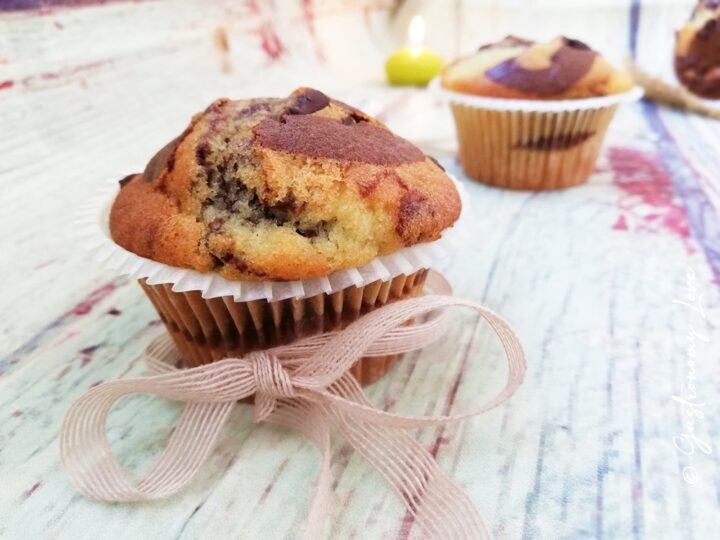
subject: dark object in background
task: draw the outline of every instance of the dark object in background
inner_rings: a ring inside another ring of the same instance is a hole
[[[699,3],[688,22],[677,34],[675,57],[675,69],[678,79],[688,90],[701,97],[715,99],[720,99],[720,1],[710,0],[704,0]]]

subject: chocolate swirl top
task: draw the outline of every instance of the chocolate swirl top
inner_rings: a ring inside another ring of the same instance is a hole
[[[363,121],[357,122],[351,119],[348,123],[332,119],[309,115],[286,116],[278,120],[266,118],[254,128],[255,143],[270,149],[298,154],[316,158],[326,158],[344,161],[384,165],[393,165],[423,161],[425,157],[423,152],[406,140],[395,135],[388,130]]]
[[[285,98],[219,99],[194,117],[184,133],[163,147],[149,162],[144,172],[124,178],[109,219],[113,241],[135,254],[173,266],[217,273],[230,280],[292,280],[326,276],[338,270],[363,266],[378,257],[417,243],[435,240],[457,219],[462,205],[451,179],[417,147],[390,132],[381,122],[312,88],[300,88]]]
[[[486,76],[495,82],[502,85],[526,92],[541,95],[551,95],[563,93],[579,80],[590,70],[597,55],[591,48],[582,42],[574,39],[562,38],[562,44],[552,56],[548,67],[539,69],[531,69],[524,67],[514,58],[504,61],[486,71]]]
[[[228,140],[235,140],[234,147],[241,149],[240,154],[250,153],[252,145],[317,158],[326,158],[349,162],[383,165],[395,165],[425,161],[423,152],[406,140],[371,122],[369,117],[360,111],[342,102],[331,99],[320,91],[308,88],[286,100],[269,98],[252,100],[240,109],[234,108],[228,99],[219,99],[205,110],[210,128],[201,139],[198,149],[199,163],[205,164],[210,149],[206,140],[215,136],[222,125],[228,126],[228,122],[256,118],[260,121],[244,136],[230,132]],[[165,170],[172,171],[176,149],[194,127],[194,121],[182,134],[171,141],[155,154],[142,173],[145,180],[152,181]],[[342,118],[329,118],[314,115],[332,104],[338,110],[344,113]],[[240,143],[249,134],[250,140]]]
[[[422,161],[426,158],[419,149],[407,141],[395,135],[388,130],[368,122],[369,118],[361,112],[341,102],[329,98],[321,92],[313,89],[307,89],[295,96],[295,101],[279,116],[268,116],[253,128],[255,144],[270,149],[304,155],[309,157],[334,159],[342,161],[383,165],[395,165]],[[341,119],[333,119],[313,114],[329,106],[331,102],[347,114]]]

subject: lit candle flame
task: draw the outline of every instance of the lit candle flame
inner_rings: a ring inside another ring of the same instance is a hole
[[[412,45],[417,46],[421,44],[423,40],[425,33],[425,23],[424,18],[420,15],[415,15],[412,19],[409,26],[409,40]]]

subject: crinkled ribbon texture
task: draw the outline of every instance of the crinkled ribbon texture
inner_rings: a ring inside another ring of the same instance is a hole
[[[188,369],[174,368],[178,355],[167,334],[156,339],[145,353],[154,375],[144,377],[106,382],[89,390],[67,411],[60,437],[62,461],[75,488],[85,497],[107,501],[139,501],[163,498],[178,492],[189,482],[208,457],[231,410],[241,398],[255,395],[254,420],[272,422],[298,431],[316,444],[322,455],[322,465],[305,532],[305,538],[322,538],[325,530],[325,515],[331,496],[331,464],[330,431],[334,428],[381,474],[406,505],[421,536],[433,538],[482,539],[492,537],[469,497],[437,466],[430,453],[403,430],[409,428],[436,426],[482,414],[507,400],[521,384],[526,367],[523,351],[514,332],[502,318],[477,303],[442,295],[432,295],[395,302],[366,315],[342,331],[323,334],[275,348]],[[498,395],[472,412],[454,416],[432,417],[402,416],[374,409],[348,369],[362,356],[381,356],[412,351],[429,345],[443,335],[448,322],[443,309],[456,306],[473,309],[491,325],[504,347],[509,366],[507,384]],[[186,404],[164,451],[147,475],[135,483],[114,456],[106,435],[107,416],[115,402],[128,394],[149,394]],[[424,320],[409,326],[404,322],[429,314]]]

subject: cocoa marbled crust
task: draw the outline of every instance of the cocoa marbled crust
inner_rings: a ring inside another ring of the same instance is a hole
[[[137,254],[173,266],[193,269],[203,272],[216,271],[230,280],[294,280],[327,275],[337,270],[363,265],[380,255],[389,254],[405,246],[436,239],[458,219],[461,205],[458,193],[442,167],[409,142],[391,133],[384,125],[356,109],[312,89],[302,88],[287,97],[235,101],[219,99],[193,118],[185,132],[162,148],[150,161],[143,173],[124,178],[110,214],[111,235],[118,244]]]
[[[712,0],[705,0],[698,3],[690,19],[677,35],[674,65],[677,76],[681,83],[690,91],[704,98],[720,99],[720,1]]]
[[[442,75],[442,84],[446,89],[480,96],[519,99],[544,100],[575,99],[601,96],[624,92],[632,88],[633,80],[627,72],[616,69],[600,55],[581,41],[564,37],[558,37],[544,44],[513,36],[509,36],[498,42],[482,46],[475,54],[457,60],[448,66]]]

